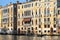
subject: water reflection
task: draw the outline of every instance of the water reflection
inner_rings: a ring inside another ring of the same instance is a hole
[[[7,40],[7,37],[4,35],[2,35],[1,38],[1,40]]]
[[[13,37],[12,35],[12,40],[17,40],[17,36],[15,34]]]
[[[41,37],[33,36],[22,36],[10,35],[0,35],[0,40],[60,40],[60,36],[45,36]]]

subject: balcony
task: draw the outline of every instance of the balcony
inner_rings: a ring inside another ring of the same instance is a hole
[[[23,16],[23,18],[32,18],[32,16],[30,15],[28,16]]]
[[[7,12],[5,13],[2,14],[4,15],[9,14]]]
[[[28,22],[23,22],[23,25],[26,26],[31,26],[32,24],[31,20],[30,22],[26,21]]]
[[[48,21],[46,22],[43,23],[45,24],[50,24],[50,22]]]
[[[1,22],[4,24],[9,23],[7,22]]]
[[[38,22],[37,24],[40,25],[38,24],[42,24],[42,22]]]
[[[26,26],[30,26],[32,23],[31,18],[24,18],[23,21],[23,25]]]
[[[30,24],[22,24],[25,26],[31,26],[31,22]]]

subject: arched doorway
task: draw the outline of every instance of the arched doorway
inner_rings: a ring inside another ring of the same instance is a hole
[[[53,28],[51,27],[50,31],[51,29],[51,36],[53,33]]]
[[[28,34],[30,34],[30,28],[28,28],[27,33]]]
[[[18,28],[18,34],[20,34],[20,28]]]

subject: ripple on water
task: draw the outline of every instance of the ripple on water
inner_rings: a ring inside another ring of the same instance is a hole
[[[22,36],[10,35],[0,35],[0,40],[60,40],[60,36],[45,36],[41,37],[33,36]]]

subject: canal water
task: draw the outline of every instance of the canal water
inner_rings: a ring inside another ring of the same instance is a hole
[[[22,36],[10,35],[0,35],[0,40],[60,40],[60,36],[45,36],[41,37],[33,36]]]

